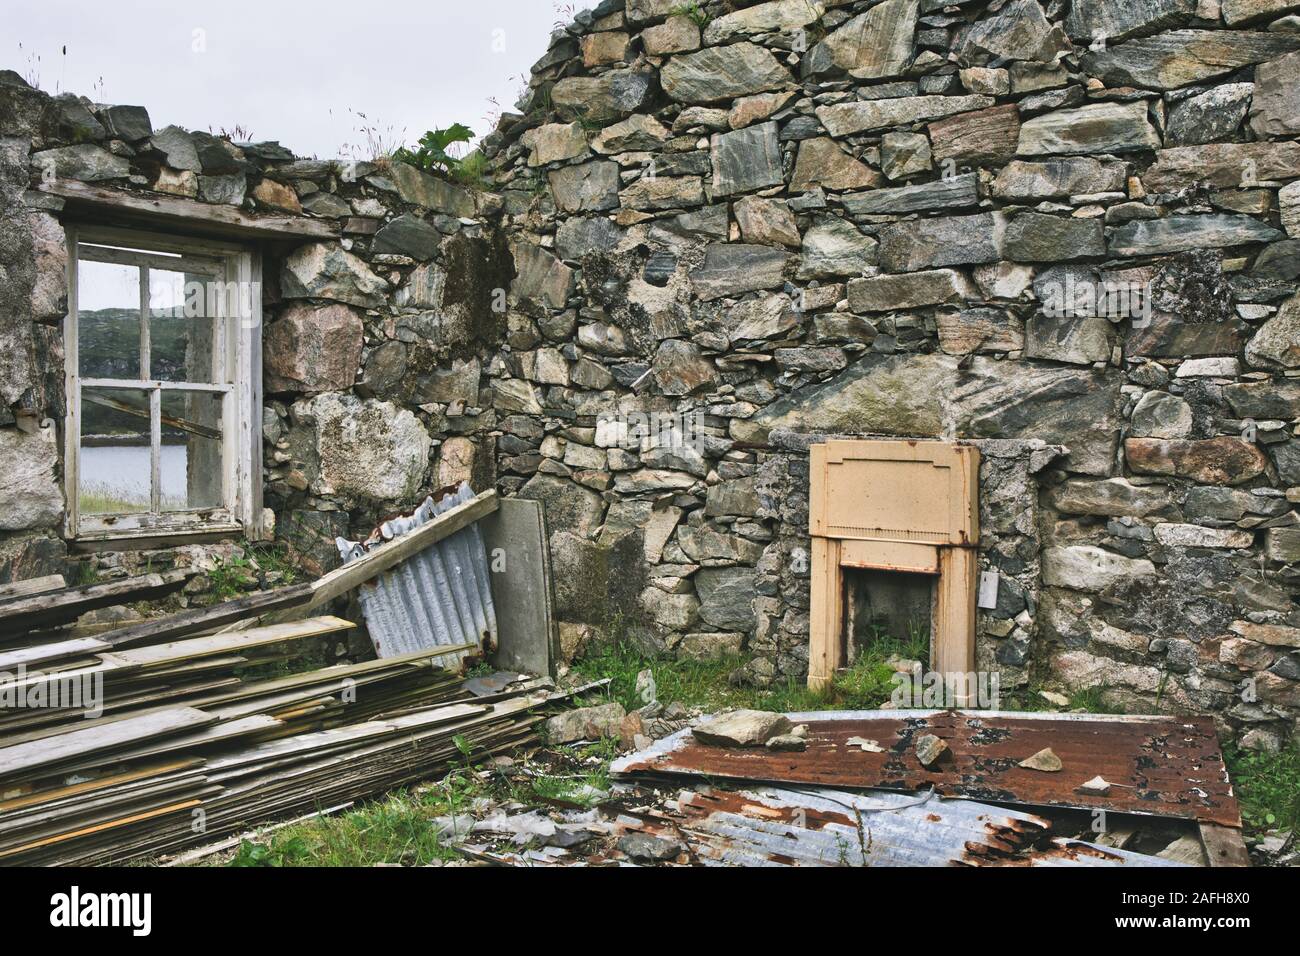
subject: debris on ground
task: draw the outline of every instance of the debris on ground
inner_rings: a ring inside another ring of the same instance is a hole
[[[916,755],[922,766],[928,768],[934,766],[949,749],[948,745],[935,735],[925,735],[916,740],[915,746]]]
[[[1059,772],[1063,769],[1063,764],[1060,758],[1049,748],[1045,748],[1020,762],[1019,766],[1026,769],[1052,773]]]
[[[695,738],[705,744],[721,747],[763,747],[774,738],[789,734],[793,729],[793,723],[783,715],[760,711],[742,710],[726,713],[707,720],[695,726],[692,732]]]

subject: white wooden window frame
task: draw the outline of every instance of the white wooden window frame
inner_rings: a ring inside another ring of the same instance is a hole
[[[261,451],[261,258],[246,246],[140,230],[88,225],[67,225],[69,312],[64,327],[66,401],[65,444],[66,536],[73,540],[90,542],[237,534],[253,539],[262,538]],[[81,515],[79,507],[82,392],[84,388],[136,390],[149,393],[151,417],[152,502],[149,514]],[[217,264],[213,277],[226,284],[225,317],[217,326],[215,356],[220,368],[212,377],[218,384],[198,384],[150,379],[146,364],[149,338],[147,268],[209,273],[214,259]],[[222,503],[219,507],[163,512],[160,499],[161,396],[165,392],[198,391],[223,395]],[[139,380],[81,378],[79,353],[78,264],[82,259],[141,267],[141,314],[142,364]],[[253,290],[251,295],[238,295],[238,289]]]

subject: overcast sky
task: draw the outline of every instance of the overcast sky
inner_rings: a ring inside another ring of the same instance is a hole
[[[3,0],[0,69],[14,69],[48,92],[75,92],[100,102],[146,106],[156,129],[170,124],[218,132],[241,127],[257,140],[278,140],[300,155],[330,158],[349,154],[344,146],[355,143],[368,155],[366,125],[374,126],[382,140],[414,142],[426,130],[463,122],[480,136],[489,132],[493,96],[504,110],[513,109],[532,64],[544,54],[556,19],[572,20],[572,5],[551,0],[212,0]]]

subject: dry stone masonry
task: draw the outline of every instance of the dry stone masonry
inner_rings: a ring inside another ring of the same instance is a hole
[[[266,248],[265,489],[280,534],[307,562],[329,564],[330,541],[460,479],[545,502],[563,641],[571,651],[620,633],[678,657],[746,656],[735,679],[763,683],[805,675],[809,624],[808,445],[833,436],[966,440],[982,449],[980,569],[1000,574],[996,606],[979,612],[978,662],[1008,686],[1097,687],[1126,710],[1211,713],[1249,747],[1275,747],[1295,732],[1300,699],[1300,3],[1287,0],[1005,0],[776,0],[764,3],[609,0],[554,34],[521,102],[483,143],[493,183],[474,191],[387,160],[355,164],[297,159],[274,143],[240,144],[177,129],[153,130],[144,110],[44,95],[0,74],[0,499],[0,582],[64,563],[58,429],[62,416],[63,251],[58,202],[33,189],[42,175],[339,222],[342,239]]]

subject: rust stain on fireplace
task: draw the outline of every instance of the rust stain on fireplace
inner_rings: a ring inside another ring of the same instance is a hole
[[[823,687],[846,662],[848,649],[844,623],[845,568],[929,575],[935,579],[931,632],[931,666],[942,674],[969,673],[974,667],[977,548],[979,539],[978,498],[979,451],[974,447],[944,442],[896,441],[836,441],[811,447],[810,532],[812,536],[812,591],[809,686]]]

